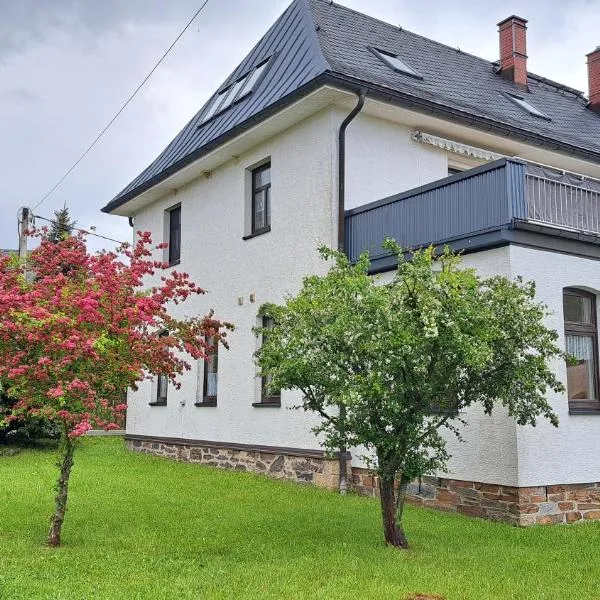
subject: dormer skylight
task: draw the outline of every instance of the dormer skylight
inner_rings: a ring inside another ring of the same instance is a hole
[[[521,96],[516,94],[506,92],[505,95],[514,103],[526,111],[533,116],[544,119],[550,121],[551,119],[546,115],[539,110]]]
[[[262,75],[265,71],[270,59],[267,59],[239,78],[232,84],[220,91],[208,108],[202,118],[201,124],[227,109],[233,104],[249,94],[253,92]]]
[[[372,48],[373,53],[384,63],[395,71],[406,74],[417,78],[422,79],[422,76],[404,62],[399,56],[392,53]]]

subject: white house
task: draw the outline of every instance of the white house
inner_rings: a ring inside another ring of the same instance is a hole
[[[208,365],[201,362],[183,378],[181,390],[170,389],[161,381],[145,384],[129,397],[127,441],[133,449],[336,487],[339,475],[337,457],[326,458],[312,431],[314,417],[289,409],[298,402],[297,392],[283,390],[278,397],[266,397],[252,357],[259,343],[251,329],[260,322],[259,309],[264,302],[278,302],[299,288],[303,275],[325,271],[316,245],[343,246],[351,258],[367,247],[373,252],[373,269],[384,274],[394,266],[379,248],[384,236],[392,236],[405,246],[448,243],[465,252],[465,263],[483,274],[519,275],[537,281],[538,297],[555,311],[548,324],[559,332],[562,345],[581,360],[577,366],[554,365],[569,393],[550,397],[561,426],[520,427],[499,410],[490,418],[475,408],[466,412],[465,445],[449,440],[452,457],[448,472],[412,488],[413,501],[523,525],[600,518],[600,456],[595,449],[600,432],[598,337],[600,269],[600,47],[588,55],[590,96],[526,71],[526,20],[513,16],[500,23],[500,61],[492,63],[325,0],[295,0],[262,39],[161,155],[102,210],[131,218],[136,230],[151,231],[154,239],[168,241],[170,267],[184,270],[210,292],[179,308],[187,314],[204,314],[209,308],[236,325],[229,351],[220,350]],[[354,451],[349,465],[357,491],[372,494],[373,481]]]

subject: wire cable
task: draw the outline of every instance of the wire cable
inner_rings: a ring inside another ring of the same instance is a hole
[[[191,25],[207,4],[209,0],[205,0],[202,4],[157,62],[148,74],[142,81],[128,98],[118,111],[82,154],[46,194],[41,199],[33,208],[38,208],[63,182],[87,155],[107,131],[145,84]]]
[[[69,229],[73,230],[100,238],[122,245],[128,243],[98,234],[93,231],[80,228],[73,226]],[[35,214],[30,215],[36,219],[40,219],[55,225],[60,225],[57,221]]]

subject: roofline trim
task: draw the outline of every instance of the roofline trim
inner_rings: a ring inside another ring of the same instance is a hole
[[[242,122],[193,152],[189,154],[137,187],[131,190],[122,196],[117,196],[102,208],[101,212],[110,213],[145,192],[149,190],[195,161],[201,158],[217,148],[290,105],[327,83],[325,73],[323,73],[288,95]]]
[[[428,114],[439,115],[446,118],[450,117],[460,123],[475,127],[486,132],[490,131],[505,136],[517,137],[524,141],[533,141],[538,145],[579,158],[600,164],[600,153],[559,141],[555,139],[522,129],[506,123],[470,113],[459,109],[427,100],[343,75],[329,73],[328,77],[329,83],[355,91],[363,87],[368,87],[370,98],[398,104]]]
[[[475,127],[480,130],[504,136],[516,137],[525,142],[529,141],[546,148],[595,163],[600,165],[600,153],[578,147],[498,121],[466,112],[458,109],[414,96],[361,80],[332,72],[325,71],[290,94],[282,98],[205,145],[174,163],[166,169],[124,195],[116,197],[100,210],[105,213],[110,213],[158,184],[208,153],[318,88],[328,84],[359,94],[361,88],[367,88],[370,98],[387,102],[416,110],[420,112],[442,117],[466,125]]]

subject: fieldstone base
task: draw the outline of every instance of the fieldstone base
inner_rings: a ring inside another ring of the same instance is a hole
[[[450,479],[426,477],[420,482],[410,483],[407,495],[407,502],[416,505],[457,512],[467,515],[521,526],[572,523],[587,520],[600,520],[600,483],[554,485],[535,487],[516,487]],[[361,495],[379,496],[378,478],[366,469],[352,468],[354,489]]]
[[[125,443],[130,450],[166,457],[176,460],[203,464],[209,466],[263,474],[280,479],[287,479],[301,483],[307,483],[334,490],[339,488],[339,457],[326,457],[323,452],[303,450],[294,455],[293,449],[280,449],[272,447],[264,447],[256,448],[231,445],[221,446],[211,443],[186,440],[162,440],[140,439],[135,436],[126,436]],[[350,458],[348,456],[348,481],[351,482]]]

